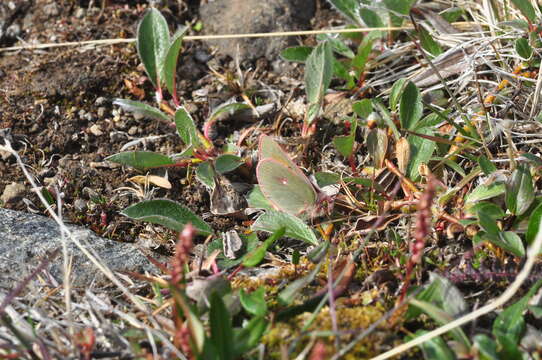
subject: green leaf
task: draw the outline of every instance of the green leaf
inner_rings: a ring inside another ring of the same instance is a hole
[[[482,155],[478,158],[478,162],[481,168],[485,175],[489,175],[497,170],[497,169],[493,163],[483,155]]]
[[[278,298],[279,302],[283,305],[287,306],[292,304],[296,297],[296,296],[312,282],[320,270],[321,267],[324,262],[320,261],[309,274],[303,277],[299,278],[292,282],[288,284],[286,288],[279,293]]]
[[[260,187],[257,185],[255,185],[248,195],[247,198],[248,207],[257,209],[272,210],[273,210],[273,206],[267,199],[261,191]]]
[[[505,213],[500,207],[493,203],[487,202],[480,202],[468,209],[468,213],[476,215],[481,212],[485,214],[495,221],[504,218]]]
[[[525,236],[525,237],[527,244],[531,245],[534,241],[539,229],[542,218],[542,203],[536,207],[532,212],[529,219],[528,226]]]
[[[535,10],[530,1],[531,0],[512,0],[512,2],[521,12],[532,24],[536,21],[536,14]]]
[[[157,9],[150,8],[139,25],[137,33],[137,47],[139,56],[142,61],[149,78],[156,88],[159,86],[159,67],[165,55],[170,43],[169,29],[165,19]]]
[[[392,112],[397,110],[397,106],[399,105],[399,101],[401,100],[401,95],[403,94],[408,83],[408,79],[406,78],[401,78],[394,83],[391,89],[390,95],[389,97],[390,109]]]
[[[469,194],[465,198],[465,206],[468,208],[474,204],[480,201],[490,199],[496,197],[505,193],[505,185],[500,182],[494,182],[488,185],[482,184],[478,186]]]
[[[178,58],[182,45],[182,41],[185,34],[188,28],[187,27],[183,27],[177,31],[168,47],[166,52],[160,64],[160,76],[161,80],[165,83],[168,90],[170,94],[174,94],[176,86],[176,70]]]
[[[507,231],[505,232],[500,232],[496,238],[493,233],[482,238],[485,240],[487,240],[496,245],[500,247],[504,250],[518,257],[525,257],[525,249],[523,244],[519,236],[515,233],[511,231]]]
[[[525,329],[525,321],[522,314],[527,310],[528,303],[530,299],[538,290],[542,284],[542,280],[538,280],[529,290],[527,294],[524,297],[514,304],[508,307],[499,314],[493,323],[493,334],[497,339],[506,338],[512,341],[513,344],[517,344],[519,341]]]
[[[410,9],[415,0],[384,0],[384,5],[385,3],[386,8],[393,11],[404,15],[408,15],[410,11]]]
[[[206,161],[199,164],[196,170],[196,178],[202,183],[206,186],[211,189],[214,189],[215,185],[215,173],[213,169],[212,165],[210,162]]]
[[[355,141],[355,137],[357,126],[357,121],[353,120],[351,124],[350,134],[345,136],[334,136],[333,141],[334,145],[341,154],[342,155],[347,158],[353,153],[354,149]]]
[[[529,167],[523,164],[519,164],[517,168],[514,171],[511,178],[506,185],[506,195],[505,197],[506,205],[509,211],[516,216],[521,215],[529,208],[535,197],[533,182]]]
[[[282,227],[286,228],[285,236],[306,242],[312,245],[320,245],[313,231],[300,219],[294,216],[282,212],[272,211],[268,211],[260,216],[254,223],[252,226],[252,230],[256,231],[275,232]]]
[[[358,25],[362,25],[362,20],[360,16],[361,2],[357,0],[329,0],[333,7],[334,7],[347,18]]]
[[[420,41],[422,48],[428,52],[433,57],[435,57],[443,53],[443,51],[439,44],[434,40],[429,32],[424,28],[420,26],[419,29],[419,35]]]
[[[305,62],[313,50],[313,48],[312,47],[304,46],[298,46],[294,47],[289,47],[283,50],[280,55],[284,60],[288,61],[301,62]]]
[[[115,154],[110,156],[105,159],[106,160],[124,165],[128,165],[140,170],[145,170],[147,169],[161,167],[169,165],[173,165],[175,162],[168,157],[159,153],[150,152],[146,151],[129,151]]]
[[[250,109],[250,105],[243,103],[229,103],[220,106],[213,110],[212,114],[210,116],[207,121],[208,123],[212,123],[224,115],[232,115],[236,112],[241,110]]]
[[[220,296],[215,291],[211,295],[210,304],[211,304],[209,317],[211,334],[211,340],[215,346],[221,360],[235,360],[233,330],[231,318],[229,312]]]
[[[177,131],[181,139],[185,145],[191,145],[196,148],[201,147],[201,142],[199,137],[199,133],[195,124],[194,120],[185,108],[181,106],[181,107],[176,110],[175,115],[175,122]]]
[[[454,317],[460,316],[462,314],[467,311],[468,307],[463,295],[456,286],[446,278],[430,271],[430,278],[429,283],[416,297],[417,300],[433,304],[447,313]],[[405,318],[408,320],[418,317],[421,312],[417,307],[409,307]]]
[[[370,99],[363,99],[361,100],[356,102],[352,104],[352,110],[361,118],[366,119],[373,111],[373,107],[372,103]]]
[[[487,236],[498,239],[501,232],[500,228],[498,227],[495,219],[488,214],[482,209],[482,210],[477,213],[478,219],[479,219],[479,223],[482,228],[486,233]]]
[[[430,303],[422,301],[415,299],[411,299],[409,302],[410,304],[419,308],[423,310],[423,311],[440,325],[444,325],[454,320],[454,317],[450,314],[440,309],[436,306]],[[470,341],[461,328],[456,328],[450,331],[450,333],[454,339],[462,344],[468,348],[470,347]]]
[[[333,52],[350,59],[353,59],[355,55],[353,51],[341,40],[339,38],[333,37],[327,34],[321,34],[317,35],[317,40],[320,41],[327,41],[331,44],[332,50]]]
[[[454,354],[443,339],[439,336],[425,342],[419,345],[425,360],[456,360]],[[424,330],[418,330],[415,334],[415,336],[406,336],[405,341],[413,339],[413,338],[421,336],[428,332]]]
[[[115,99],[112,104],[120,106],[124,110],[132,113],[139,114],[145,117],[170,123],[172,120],[165,114],[156,108],[141,102],[125,99]]]
[[[216,158],[215,163],[215,167],[216,171],[220,174],[224,174],[232,171],[236,169],[244,163],[242,159],[236,155],[228,154],[223,154]]]
[[[265,300],[265,288],[261,286],[258,289],[250,293],[246,293],[242,288],[239,295],[241,304],[246,311],[251,314],[257,316],[265,316],[267,312],[267,304]]]
[[[400,108],[400,120],[402,128],[413,130],[420,119],[422,115],[423,109],[422,101],[420,92],[416,86],[413,82],[409,81],[405,87],[403,93],[401,97]]]
[[[527,354],[523,354],[519,347],[519,345],[509,338],[505,337],[497,337],[497,341],[499,345],[498,348],[499,359],[528,359]]]
[[[378,28],[379,27],[384,27],[384,23],[383,22],[380,18],[378,14],[374,11],[363,6],[360,10],[360,15],[363,21],[366,25],[368,27]]]
[[[203,235],[209,235],[213,232],[210,226],[198,216],[190,210],[182,205],[173,201],[165,199],[153,200],[143,201],[128,207],[121,212],[122,215],[129,217],[133,219],[147,221],[151,223],[163,225],[168,228],[179,232],[183,230],[186,224],[191,223],[198,232]]]
[[[358,48],[356,56],[352,60],[352,66],[356,71],[356,78],[360,78],[361,74],[364,72],[367,61],[371,52],[373,48],[373,41],[364,39]]]
[[[250,252],[243,257],[242,265],[247,268],[257,266],[264,258],[267,251],[272,244],[283,236],[285,235],[285,227],[282,227],[277,230],[273,232],[273,234],[266,239],[262,244],[255,249]]]
[[[481,360],[500,360],[497,351],[497,345],[493,339],[488,336],[484,334],[476,334],[473,339],[474,345],[477,350],[478,358]]]
[[[407,171],[408,177],[414,181],[418,180],[420,175],[419,174],[418,167],[423,163],[428,163],[432,156],[436,148],[436,143],[433,141],[428,139],[413,135],[409,135],[407,139],[410,145],[410,159]],[[433,132],[429,129],[419,129],[418,133],[432,136]]]
[[[532,55],[533,51],[533,50],[529,43],[527,39],[523,38],[520,38],[516,40],[515,45],[516,52],[517,52],[519,56],[526,60],[530,59]]]
[[[307,95],[307,99],[309,103],[309,110],[305,121],[310,124],[317,115],[320,108],[321,108],[325,92],[328,88],[330,84],[333,71],[333,57],[330,44],[326,41],[318,45],[311,53],[307,59],[304,78],[305,84],[305,88]]]
[[[235,342],[234,342],[236,358],[240,358],[244,355],[250,350],[259,344],[262,336],[265,332],[267,328],[268,324],[266,320],[262,317],[254,317],[239,331],[235,331]]]

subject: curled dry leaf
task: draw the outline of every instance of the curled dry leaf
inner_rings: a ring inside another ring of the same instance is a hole
[[[383,167],[388,147],[388,138],[387,134],[385,130],[379,128],[375,128],[370,131],[367,137],[367,143],[368,151],[372,158],[374,162],[374,166],[379,169]]]
[[[370,232],[373,228],[375,223],[379,220],[380,216],[376,215],[369,215],[363,216],[358,218],[354,227],[354,231],[359,234],[366,234]],[[400,218],[404,214],[394,214],[392,215],[388,215],[384,217],[379,226],[374,229],[377,231],[381,231],[387,228],[387,227],[391,222],[396,220]]]
[[[137,175],[130,178],[128,180],[136,183],[144,185],[147,184],[152,184],[162,188],[169,189],[173,188],[171,184],[166,178],[154,175],[147,175],[145,176],[141,175]]]
[[[217,215],[234,215],[244,210],[247,206],[246,198],[238,191],[230,180],[223,176],[217,174],[215,177],[215,186],[212,191],[211,196],[211,205],[210,209],[212,214]]]
[[[242,240],[238,234],[236,230],[229,230],[223,234],[223,250],[224,256],[230,259],[236,259],[238,255],[239,249],[240,251],[243,245]]]
[[[410,158],[410,145],[405,137],[401,137],[397,142],[395,148],[395,153],[397,160],[398,167],[401,173],[406,173],[408,165]]]
[[[454,75],[460,74],[470,69],[469,68],[466,58],[475,52],[475,48],[472,46],[465,48],[458,48],[452,49],[439,56],[432,61],[435,67],[439,72],[440,76],[444,79]],[[415,75],[412,79],[416,86],[420,87],[424,87],[432,85],[440,81],[439,77],[433,69],[433,67],[428,67],[422,72]]]

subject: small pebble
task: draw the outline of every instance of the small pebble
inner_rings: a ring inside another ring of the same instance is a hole
[[[76,210],[80,212],[83,212],[87,210],[88,209],[87,204],[88,203],[84,200],[79,198],[75,200],[73,205]]]
[[[95,124],[89,128],[89,130],[92,134],[96,136],[100,136],[103,135],[103,131],[101,129],[99,125]]]
[[[105,103],[107,99],[104,97],[98,97],[95,101],[95,105],[100,106],[104,104],[105,104]]]
[[[12,182],[12,183],[6,186],[0,198],[4,204],[14,200],[21,196],[24,192],[26,187],[22,184],[14,182]]]
[[[97,115],[99,118],[103,118],[105,114],[106,110],[106,108],[104,107],[99,107],[97,110]]]
[[[58,16],[60,12],[57,4],[55,3],[57,2],[53,2],[44,6],[43,7],[43,13],[48,16],[51,17]]]
[[[128,131],[128,134],[132,136],[133,136],[138,132],[138,128],[136,126],[132,126]]]
[[[82,19],[85,15],[85,9],[84,9],[80,7],[75,11],[75,12],[74,16],[79,19]]]

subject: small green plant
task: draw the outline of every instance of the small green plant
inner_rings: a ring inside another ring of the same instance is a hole
[[[539,308],[535,306],[529,306],[529,301],[542,285],[540,280],[530,288],[528,293],[517,302],[509,306],[500,313],[493,322],[491,334],[481,333],[469,338],[461,328],[450,331],[450,335],[454,340],[454,346],[450,346],[440,337],[435,338],[420,346],[426,360],[447,359],[460,358],[474,354],[477,358],[494,360],[507,359],[520,359],[527,356],[519,344],[526,331],[526,324],[524,318],[525,313],[529,311],[537,316]],[[410,300],[410,306],[406,315],[407,320],[416,318],[423,312],[440,325],[445,324],[462,315],[468,310],[467,304],[460,291],[447,279],[432,272],[430,283],[414,298]],[[419,330],[412,336],[407,337],[407,341],[426,332],[423,330]]]

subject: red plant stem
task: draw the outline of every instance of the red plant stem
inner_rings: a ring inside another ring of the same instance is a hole
[[[410,252],[411,256],[408,262],[401,295],[399,302],[403,301],[407,292],[412,274],[415,265],[421,263],[425,245],[425,240],[430,232],[432,216],[431,207],[436,191],[436,180],[431,175],[428,180],[427,186],[425,191],[420,198],[418,203],[418,207],[416,227],[413,240],[410,244]]]
[[[352,152],[348,158],[349,165],[354,176],[356,176],[358,175],[354,152]]]

